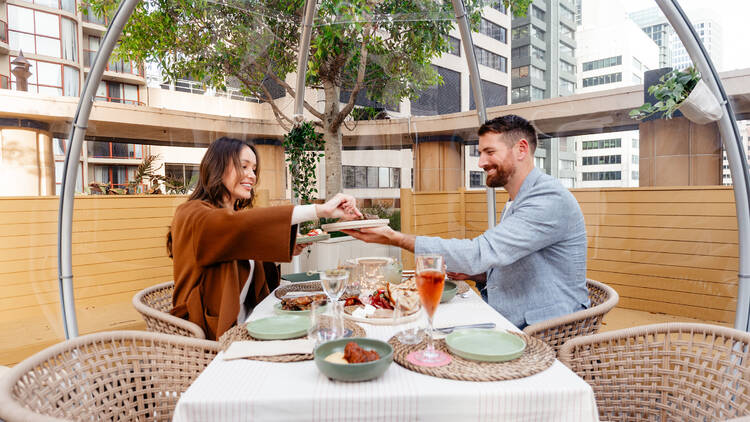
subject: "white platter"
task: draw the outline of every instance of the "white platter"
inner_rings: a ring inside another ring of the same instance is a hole
[[[321,226],[322,230],[327,231],[325,232],[338,231],[344,229],[355,229],[377,227],[386,226],[390,223],[388,219],[375,219],[373,220],[356,220],[341,222],[325,224]]]
[[[299,236],[296,239],[296,244],[311,243],[330,239],[330,234],[326,233],[314,236],[309,236],[305,235]]]

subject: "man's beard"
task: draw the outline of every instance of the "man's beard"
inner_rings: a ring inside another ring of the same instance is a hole
[[[508,182],[511,177],[515,172],[515,168],[511,166],[503,168],[498,166],[494,166],[495,174],[491,177],[488,172],[486,179],[486,185],[493,188],[504,187]]]

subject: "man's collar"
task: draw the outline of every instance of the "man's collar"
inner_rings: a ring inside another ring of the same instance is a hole
[[[541,176],[542,172],[535,167],[534,166],[530,172],[527,175],[522,184],[517,195],[516,196],[515,200],[517,200],[523,196],[525,192],[529,190],[533,186],[535,185],[537,181]]]

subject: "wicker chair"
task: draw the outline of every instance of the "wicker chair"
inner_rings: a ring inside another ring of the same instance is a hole
[[[597,333],[600,328],[604,315],[617,305],[620,296],[614,289],[598,281],[587,279],[587,285],[591,306],[587,309],[527,326],[523,331],[527,334],[541,339],[551,346],[556,351],[570,338]]]
[[[201,339],[205,339],[206,337],[204,332],[200,326],[187,320],[168,314],[172,307],[172,297],[174,289],[174,282],[170,281],[146,288],[137,293],[134,296],[132,301],[135,308],[141,315],[146,323],[148,331],[185,336]]]
[[[659,420],[664,421],[711,421],[750,416],[750,333],[725,327],[690,323],[667,323],[631,328],[571,339],[559,351],[559,359],[579,375],[593,387],[601,419],[620,421]]]
[[[170,421],[180,396],[217,354],[220,346],[215,342],[184,337],[139,331],[114,331],[83,336],[54,345],[28,358],[14,367],[0,379],[0,419],[10,422],[21,421],[105,420],[118,421],[151,420]]]

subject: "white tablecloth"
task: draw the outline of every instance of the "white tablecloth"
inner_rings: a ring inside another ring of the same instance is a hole
[[[375,420],[400,421],[423,420],[431,422],[450,421],[597,421],[598,417],[593,392],[590,386],[558,361],[545,371],[522,379],[494,382],[471,382],[442,379],[416,373],[403,368],[394,362],[382,377],[368,382],[352,383],[332,381],[318,371],[313,361],[289,363],[272,363],[242,359],[224,362],[220,353],[180,398],[172,421],[336,421]],[[516,329],[509,322],[472,292],[467,299],[457,296],[449,303],[440,305],[435,316],[435,327],[469,323],[494,321],[499,328]],[[273,294],[259,304],[249,318],[251,320],[273,315],[273,305],[278,301]],[[393,335],[393,327],[361,324],[369,337],[386,340]]]

